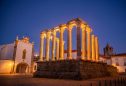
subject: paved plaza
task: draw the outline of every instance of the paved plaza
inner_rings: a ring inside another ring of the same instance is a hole
[[[109,80],[115,79],[114,77],[112,78],[108,77],[104,78],[91,79],[87,80],[76,81],[78,80],[67,80],[59,79],[61,80],[57,79],[53,79],[41,78],[33,78],[32,75],[0,75],[0,86],[90,86],[91,82],[93,85],[93,86],[97,86],[100,79],[102,84],[103,81],[104,83],[104,80],[110,81]],[[117,77],[116,78],[117,80]]]

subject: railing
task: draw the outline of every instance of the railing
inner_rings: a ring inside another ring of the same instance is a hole
[[[126,77],[117,77],[119,78],[108,80],[99,80],[97,84],[90,83],[89,86],[126,86]]]
[[[91,80],[92,81],[88,80],[85,82],[84,80],[84,83],[76,86],[126,86],[126,76],[123,77],[121,77],[113,78],[115,77],[111,78],[107,78],[103,79],[103,77],[101,80],[97,79]],[[88,82],[87,83],[87,81],[88,81]]]

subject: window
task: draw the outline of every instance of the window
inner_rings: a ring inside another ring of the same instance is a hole
[[[37,68],[35,64],[34,69],[35,71]]]
[[[126,66],[126,58],[124,58],[124,66]]]
[[[126,61],[124,61],[124,66],[126,66]]]
[[[26,49],[23,50],[22,59],[24,59],[26,58]]]
[[[115,62],[116,66],[119,66],[118,58],[115,58]]]
[[[119,66],[119,64],[120,63],[116,62],[116,66]]]

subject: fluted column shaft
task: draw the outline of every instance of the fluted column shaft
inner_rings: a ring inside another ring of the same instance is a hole
[[[53,34],[52,43],[52,59],[54,62],[55,58],[55,51],[56,39],[56,32],[54,30]]]
[[[64,58],[64,49],[63,51],[64,47],[63,40],[64,42],[63,37],[64,30],[61,29],[60,32],[60,52],[59,50],[60,56],[59,54],[60,60],[63,60]]]
[[[92,60],[95,61],[95,38],[93,34],[91,37],[92,41],[91,40],[92,45],[91,43],[92,47]]]
[[[96,61],[100,60],[99,59],[99,48],[98,39],[99,38],[95,37],[95,42],[96,54]]]
[[[49,61],[49,54],[50,42],[50,34],[51,33],[47,32],[46,43],[46,61]]]
[[[77,59],[81,59],[81,32],[80,34],[81,30],[80,26],[77,26]]]
[[[88,30],[87,31],[87,60],[90,60],[91,58],[91,37],[90,32],[92,31]]]
[[[44,42],[44,38],[41,34],[40,41],[40,59],[38,60],[43,61],[43,50]]]
[[[86,60],[86,28],[84,28],[86,27],[82,28],[82,57],[80,57],[84,60]]]
[[[67,43],[68,47],[67,45],[67,52],[68,50],[67,54],[67,58],[70,59],[72,59],[72,28],[68,28],[68,36],[67,41],[68,39],[68,45]]]
[[[56,42],[57,46],[56,51],[56,60],[59,60],[59,39],[57,39]]]

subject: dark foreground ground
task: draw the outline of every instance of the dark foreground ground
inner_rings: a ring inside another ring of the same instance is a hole
[[[123,78],[124,80],[124,77],[126,81],[126,76],[112,77],[108,77],[93,79],[83,80],[79,81],[75,80],[71,80],[55,79],[39,78],[32,78],[32,75],[0,75],[0,86],[100,86],[99,84],[101,83],[101,86],[122,86],[126,86],[125,84],[120,84],[124,82]],[[120,81],[118,85],[118,77],[121,81],[122,78],[123,81],[122,82]],[[117,80],[117,82],[114,81]],[[117,83],[116,85],[114,84]],[[100,83],[99,82],[100,80]],[[92,82],[92,85],[91,84]]]

